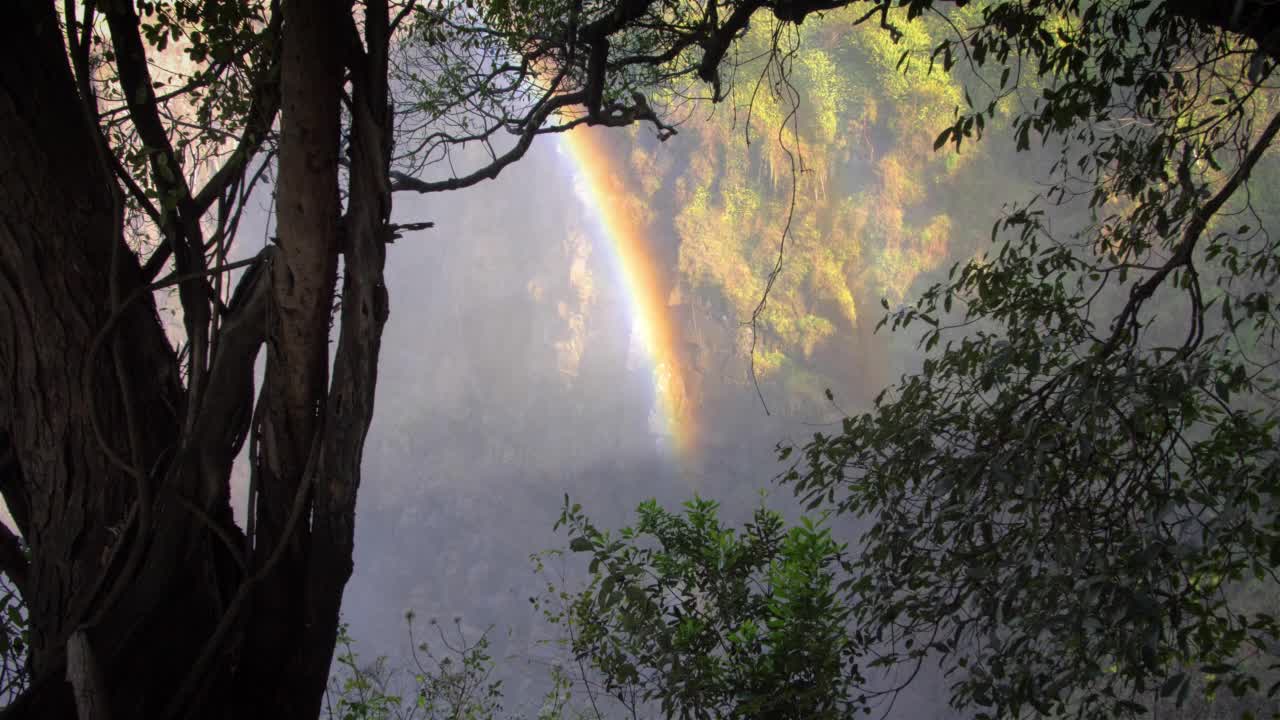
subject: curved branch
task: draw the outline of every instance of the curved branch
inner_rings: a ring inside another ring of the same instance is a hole
[[[407,190],[422,193],[429,193],[456,190],[472,186],[484,181],[496,178],[505,168],[522,158],[526,153],[537,135],[543,132],[542,125],[556,110],[585,102],[586,96],[582,91],[559,96],[550,100],[533,112],[525,123],[517,143],[507,152],[499,156],[488,165],[467,175],[438,181],[424,181],[401,172],[392,171],[389,173],[394,182],[391,188],[393,192]]]
[[[1113,353],[1125,337],[1129,326],[1135,322],[1140,308],[1176,269],[1190,267],[1195,247],[1210,221],[1248,178],[1257,163],[1280,131],[1280,112],[1272,118],[1233,174],[1212,198],[1194,213],[1170,259],[1154,273],[1141,283],[1134,286],[1124,307],[1113,325],[1112,334],[1100,351],[1101,356],[1105,357]]]

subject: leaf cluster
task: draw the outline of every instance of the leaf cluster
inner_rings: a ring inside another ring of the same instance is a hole
[[[569,628],[572,652],[601,675],[604,691],[627,703],[656,706],[665,718],[845,718],[865,702],[857,690],[861,677],[847,623],[851,612],[837,591],[845,550],[822,524],[805,519],[789,529],[780,514],[762,507],[737,531],[721,523],[716,502],[695,498],[674,514],[650,500],[639,507],[637,525],[613,533],[599,531],[567,497],[559,525],[568,530],[571,550],[590,555],[590,583],[570,599],[560,624]]]
[[[1060,155],[1042,199],[1013,205],[992,231],[993,250],[954,266],[949,276],[880,321],[892,329],[921,328],[922,367],[879,395],[873,410],[847,419],[838,433],[816,435],[784,480],[814,505],[868,519],[848,600],[861,627],[876,630],[896,663],[915,664],[939,655],[951,679],[952,703],[985,717],[1052,716],[1128,717],[1164,702],[1183,704],[1192,686],[1271,698],[1280,631],[1273,609],[1239,606],[1244,594],[1280,595],[1280,451],[1274,314],[1275,244],[1253,221],[1232,230],[1227,213],[1269,218],[1274,196],[1248,194],[1250,176],[1268,167],[1277,104],[1268,66],[1242,37],[1189,22],[1167,3],[994,2],[983,6],[980,25],[938,47],[945,66],[967,57],[989,98],[960,112],[935,147],[980,135],[1005,98],[1020,105],[1012,126],[1015,145],[1026,150],[1033,132]],[[1000,70],[998,84],[983,84],[988,62]],[[1072,216],[1064,233],[1051,220]]]

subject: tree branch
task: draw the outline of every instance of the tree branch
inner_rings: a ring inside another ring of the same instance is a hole
[[[255,360],[266,336],[271,271],[271,264],[279,253],[279,247],[268,245],[255,257],[237,284],[219,331],[217,348],[211,360],[203,406],[193,436],[200,448],[201,488],[200,502],[203,507],[212,507],[229,496],[225,480],[231,465],[243,442],[252,416]]]
[[[284,17],[277,4],[273,3],[272,15],[267,25],[260,34],[258,38],[273,38],[271,61],[261,72],[254,88],[244,130],[236,148],[224,163],[194,197],[194,207],[203,214],[218,197],[243,171],[250,159],[256,155],[268,135],[280,107],[279,77],[281,44],[279,39]]]
[[[161,228],[173,249],[177,269],[183,273],[203,271],[206,266],[199,220],[203,213],[196,207],[184,175],[181,160],[172,147],[159,112],[145,49],[139,30],[140,21],[131,2],[117,2],[108,4],[105,13],[115,51],[118,74],[131,121],[150,154],[152,177],[162,198],[169,198],[171,203],[162,203],[163,219]],[[207,358],[210,311],[208,285],[201,280],[181,284],[179,294],[190,351],[189,360],[188,391],[192,399],[184,426],[189,431],[194,424],[194,413],[203,389]]]
[[[1273,117],[1230,178],[1211,199],[1194,213],[1170,259],[1148,278],[1134,287],[1127,302],[1113,325],[1112,334],[1100,352],[1103,357],[1110,355],[1117,349],[1126,335],[1128,327],[1136,321],[1137,314],[1142,306],[1176,269],[1190,266],[1196,245],[1210,221],[1248,178],[1257,163],[1280,131],[1280,112]]]
[[[429,193],[462,189],[497,177],[503,169],[521,159],[526,153],[535,138],[540,133],[543,124],[552,113],[559,109],[584,102],[587,96],[582,92],[575,92],[552,98],[531,114],[524,124],[516,145],[483,168],[464,176],[438,181],[424,181],[406,174],[394,171],[388,173],[394,181],[391,190],[396,191],[408,190],[423,193]]]
[[[118,74],[130,118],[146,148],[152,153],[153,176],[161,193],[190,200],[190,192],[182,172],[182,165],[168,138],[156,101],[145,48],[139,30],[140,21],[131,3],[108,3],[105,13],[115,51]]]

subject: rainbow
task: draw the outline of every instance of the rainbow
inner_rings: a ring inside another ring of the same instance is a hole
[[[625,179],[628,175],[606,143],[609,133],[603,129],[580,127],[560,136],[561,146],[572,164],[582,199],[610,247],[623,285],[634,332],[645,350],[653,376],[659,432],[669,438],[678,459],[687,458],[697,445],[699,426],[694,409],[693,387],[690,382],[690,365],[682,349],[686,346],[667,300],[670,285],[664,274],[664,265],[649,238],[648,225],[626,201],[633,195]]]

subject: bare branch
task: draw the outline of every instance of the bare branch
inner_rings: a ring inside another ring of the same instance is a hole
[[[268,135],[280,106],[279,78],[280,56],[280,43],[276,40],[270,63],[261,73],[255,86],[242,137],[231,155],[199,192],[194,196],[194,207],[202,213],[209,208],[219,195],[243,173],[248,162],[257,154]],[[276,6],[267,25],[259,37],[279,37],[282,25],[283,13]]]
[[[1180,268],[1190,267],[1196,245],[1211,220],[1249,177],[1257,163],[1280,131],[1280,113],[1276,113],[1268,124],[1233,174],[1214,196],[1194,213],[1170,259],[1154,273],[1133,288],[1126,304],[1114,322],[1112,335],[1100,351],[1103,356],[1109,355],[1117,349],[1125,337],[1131,337],[1130,326],[1137,321],[1137,314],[1141,307],[1165,281],[1171,273]]]

